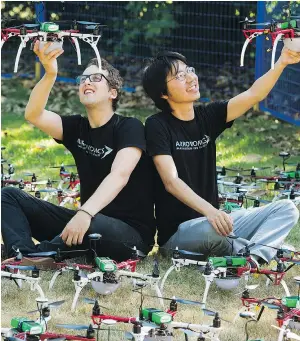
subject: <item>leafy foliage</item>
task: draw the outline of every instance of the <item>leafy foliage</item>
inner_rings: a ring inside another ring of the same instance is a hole
[[[171,36],[172,32],[178,25],[174,18],[174,16],[171,8],[173,5],[172,1],[137,1],[139,2],[130,1],[125,8],[126,12],[123,23],[124,33],[121,44],[116,47],[115,51],[117,54],[127,52],[132,52],[135,46],[138,42],[144,46],[146,51],[148,46],[152,45],[156,47],[150,47],[152,56],[157,52],[157,46],[168,45],[168,37]],[[177,11],[179,10],[177,5]]]

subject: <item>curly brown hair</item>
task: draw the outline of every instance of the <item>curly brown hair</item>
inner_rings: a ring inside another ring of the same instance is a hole
[[[101,58],[101,68],[108,71],[108,77],[107,77],[109,81],[108,86],[109,84],[109,89],[116,89],[117,91],[117,97],[112,101],[112,105],[114,112],[117,108],[117,104],[120,98],[121,93],[121,89],[123,85],[123,79],[120,75],[119,71],[106,61],[105,59]],[[97,58],[94,58],[89,61],[87,68],[90,66],[95,65],[99,67],[98,63]]]

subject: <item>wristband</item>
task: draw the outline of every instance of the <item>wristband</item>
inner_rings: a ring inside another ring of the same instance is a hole
[[[81,208],[80,207],[77,211],[77,212],[81,211],[86,213],[87,214],[93,219],[94,217],[94,215],[93,215],[87,211]]]

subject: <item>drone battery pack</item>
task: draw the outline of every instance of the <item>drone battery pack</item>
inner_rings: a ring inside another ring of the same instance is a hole
[[[172,316],[169,314],[158,309],[152,308],[146,308],[142,310],[142,315],[144,319],[148,320],[157,324],[170,323],[172,320]]]
[[[95,261],[97,266],[100,270],[100,271],[105,272],[113,272],[117,270],[117,267],[115,263],[110,258],[104,257],[96,257]]]
[[[282,298],[282,304],[289,308],[300,308],[300,300],[298,296],[287,296]]]
[[[214,267],[226,267],[231,266],[236,267],[241,266],[245,266],[247,262],[246,258],[237,256],[230,256],[226,257],[209,257],[208,261],[209,260],[212,263]]]
[[[46,49],[45,54],[47,54],[56,49],[62,49],[63,43],[62,41],[58,42],[60,41],[55,41],[50,43],[52,44]],[[46,44],[50,42],[40,41],[39,46],[40,51],[45,45]]]
[[[41,325],[33,321],[28,320],[28,318],[24,317],[16,317],[11,320],[11,326],[21,332],[27,332],[27,333],[35,335],[36,334],[41,334],[43,331],[43,329]]]

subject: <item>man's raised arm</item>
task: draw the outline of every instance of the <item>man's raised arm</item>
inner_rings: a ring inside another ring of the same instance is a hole
[[[61,141],[63,137],[62,121],[60,116],[53,112],[45,110],[49,95],[57,77],[57,59],[64,51],[61,49],[56,49],[47,54],[45,52],[51,43],[47,43],[40,51],[39,46],[39,41],[37,41],[34,47],[34,51],[45,69],[45,74],[41,80],[36,85],[32,91],[27,105],[25,111],[25,119],[47,134]]]

